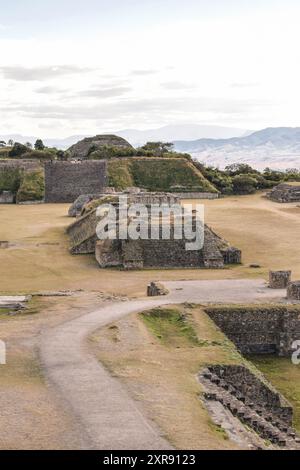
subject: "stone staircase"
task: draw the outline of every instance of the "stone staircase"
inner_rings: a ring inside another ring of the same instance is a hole
[[[300,438],[287,420],[281,419],[273,412],[265,406],[263,406],[250,400],[233,385],[219,376],[208,368],[199,374],[199,379],[204,388],[204,399],[210,401],[216,401],[220,403],[236,417],[241,421],[241,423],[256,432],[263,440],[268,441],[276,448],[292,450],[300,450]]]

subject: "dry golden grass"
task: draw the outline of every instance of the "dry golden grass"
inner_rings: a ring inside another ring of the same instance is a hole
[[[96,332],[91,338],[91,343],[98,358],[115,375],[121,379],[147,416],[155,421],[172,444],[179,449],[235,449],[235,444],[227,439],[225,433],[213,424],[199,397],[202,389],[196,378],[200,370],[208,364],[217,363],[239,363],[243,360],[234,347],[214,325],[200,307],[192,309],[171,306],[172,312],[176,308],[188,314],[189,321],[197,333],[199,340],[199,346],[192,341],[184,340],[180,330],[176,339],[174,326],[161,330],[162,338],[158,337],[145,323],[140,315],[133,315]],[[164,336],[170,334],[171,342]]]
[[[64,230],[72,220],[66,216],[68,205],[0,206],[0,240],[8,240],[13,246],[8,249],[0,249],[0,276],[2,292],[30,292],[42,290],[78,289],[104,291],[121,295],[144,295],[147,283],[151,280],[206,279],[216,279],[248,277],[266,277],[269,269],[292,269],[294,278],[300,278],[300,260],[297,254],[300,225],[300,208],[295,204],[278,204],[263,198],[258,194],[253,196],[233,197],[211,201],[204,201],[206,210],[206,222],[217,232],[243,251],[243,266],[222,270],[158,270],[131,272],[124,272],[116,270],[99,270],[93,256],[71,256],[68,251],[68,240]],[[100,358],[132,387],[135,397],[143,401],[150,416],[155,415],[159,424],[168,434],[176,446],[194,448],[228,448],[232,445],[213,427],[197,396],[200,388],[195,379],[195,375],[206,361],[236,360],[234,357],[226,357],[221,346],[194,348],[166,348],[148,331],[144,324],[133,317],[122,320],[116,328],[99,333],[101,340]],[[6,435],[0,439],[0,448],[42,448],[52,446],[59,448],[72,445],[69,418],[63,416],[60,405],[45,387],[34,350],[39,330],[52,325],[92,308],[101,301],[94,297],[90,298],[60,298],[41,300],[41,315],[36,315],[8,318],[2,314],[1,321],[1,338],[14,345],[14,353],[0,382],[0,391],[5,400],[2,405],[2,427],[6,425]],[[202,314],[196,322],[200,337],[204,339],[214,338],[215,332]],[[251,263],[261,264],[261,269],[252,269],[247,266]],[[66,441],[61,438],[65,429]]]
[[[205,205],[206,221],[213,229],[243,251],[243,265],[223,270],[146,270],[139,272],[124,272],[117,270],[100,270],[92,255],[71,256],[68,251],[69,242],[64,230],[72,220],[66,216],[68,204],[20,206],[0,206],[0,240],[7,240],[16,245],[12,248],[0,250],[0,275],[2,292],[28,292],[40,290],[77,289],[98,290],[125,295],[145,295],[146,284],[151,280],[206,279],[216,279],[248,277],[265,277],[270,269],[281,269],[288,268],[293,270],[293,276],[300,278],[300,259],[297,255],[298,240],[300,231],[300,208],[295,204],[279,204],[263,198],[261,194],[248,196],[223,198],[219,200],[203,201]],[[261,269],[248,268],[251,263],[261,264]]]

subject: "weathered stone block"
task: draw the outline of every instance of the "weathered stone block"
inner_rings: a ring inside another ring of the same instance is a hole
[[[300,302],[300,281],[298,280],[299,281],[294,281],[289,283],[287,289],[287,296],[288,300],[299,300]]]
[[[151,282],[147,289],[147,295],[150,296],[161,296],[166,295],[169,293],[167,289],[160,283],[156,282]]]
[[[286,288],[289,283],[291,279],[291,271],[289,270],[282,270],[278,271],[269,271],[269,287],[275,289],[282,289]]]
[[[0,193],[0,204],[13,204],[14,202],[14,194],[10,191],[2,191],[4,192]]]

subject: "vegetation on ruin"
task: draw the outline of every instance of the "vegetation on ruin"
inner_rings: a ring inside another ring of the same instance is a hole
[[[44,174],[43,170],[38,170],[25,172],[24,170],[17,168],[8,168],[10,167],[1,169],[0,176],[0,192],[5,191],[11,191],[16,197],[17,202],[29,201],[42,200],[44,196]]]
[[[119,189],[124,189],[131,186],[141,187],[151,191],[187,192],[191,191],[204,192],[216,192],[214,186],[204,178],[199,170],[190,162],[185,159],[179,158],[170,159],[160,158],[134,158],[130,159],[116,159],[112,160],[108,163],[109,185]]]
[[[125,159],[123,160],[115,159],[108,162],[108,182],[109,186],[114,187],[119,190],[123,190],[134,185],[133,179],[131,173],[130,162]]]
[[[270,356],[252,356],[248,358],[265,376],[270,382],[291,404],[294,410],[294,426],[300,433],[300,367],[293,364],[290,358],[286,358]]]
[[[9,154],[9,148],[5,147],[7,148],[1,148],[0,146],[0,159],[4,159],[8,158]]]
[[[193,164],[183,159],[144,159],[134,159],[131,164],[131,170],[133,177],[134,185],[146,188],[151,191],[164,191],[185,192],[189,191],[210,192],[216,192],[216,189],[202,176],[201,172],[196,169]]]
[[[188,345],[198,345],[199,341],[196,332],[190,322],[188,322],[186,315],[177,309],[165,308],[155,308],[141,314],[142,319],[155,336],[165,344],[174,345],[174,341]]]
[[[43,170],[38,170],[30,172],[25,172],[18,190],[16,199],[18,203],[26,201],[38,201],[44,199],[44,193],[45,185],[44,174]]]
[[[191,155],[184,153],[180,153],[173,150],[173,143],[157,142],[148,142],[143,146],[136,149],[132,147],[122,147],[110,145],[104,145],[100,148],[95,145],[90,147],[88,154],[88,159],[100,159],[123,158],[131,157],[170,158],[183,158],[191,160]]]
[[[15,168],[3,168],[0,172],[0,192],[5,191],[10,191],[15,194],[16,194],[20,186],[22,179],[23,175],[23,171],[19,169]]]
[[[93,200],[85,204],[81,215],[84,215],[100,206],[101,205],[118,203],[119,199],[118,196],[111,195],[107,195],[97,199],[93,199]]]

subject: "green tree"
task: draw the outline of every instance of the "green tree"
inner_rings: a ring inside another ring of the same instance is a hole
[[[231,164],[225,167],[225,171],[228,175],[233,176],[243,174],[255,173],[259,173],[257,170],[253,169],[250,165],[241,163],[233,163],[235,164]]]
[[[16,142],[15,142],[12,148],[9,153],[9,157],[19,157],[24,154],[28,152],[28,148],[24,145],[20,143]]]
[[[257,180],[251,176],[247,175],[240,174],[235,176],[234,176],[232,180],[233,186],[233,192],[236,194],[251,194],[255,193],[258,185]]]
[[[154,155],[157,156],[161,156],[166,153],[167,153],[172,150],[173,146],[173,143],[163,142],[157,141],[159,142],[148,142],[143,146],[138,149],[143,151],[150,152]]]
[[[37,139],[34,145],[35,150],[39,150],[41,151],[45,149],[45,146],[42,140],[41,139]]]

